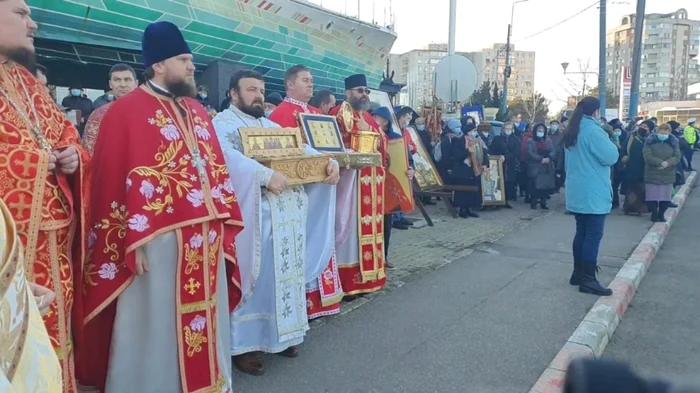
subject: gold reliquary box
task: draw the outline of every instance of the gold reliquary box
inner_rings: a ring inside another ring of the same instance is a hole
[[[307,156],[304,148],[300,129],[296,128],[241,128],[240,132],[244,155],[255,160],[272,169],[285,175],[289,185],[303,185],[323,182],[327,176],[327,167],[332,157],[328,155],[314,156]]]
[[[382,163],[381,154],[377,153],[338,153],[333,156],[338,161],[340,168],[355,169],[360,169],[368,167],[381,167]]]

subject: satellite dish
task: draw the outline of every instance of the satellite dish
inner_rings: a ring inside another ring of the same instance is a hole
[[[477,70],[473,63],[466,57],[459,55],[451,55],[444,58],[435,66],[436,95],[444,101],[453,102],[459,102],[466,101],[477,88]]]

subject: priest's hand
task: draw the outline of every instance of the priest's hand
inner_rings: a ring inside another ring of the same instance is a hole
[[[358,130],[361,131],[370,131],[371,129],[370,127],[363,117],[359,117],[353,119],[357,125]]]
[[[145,253],[141,247],[140,247],[135,250],[135,255],[136,275],[140,276],[149,271],[149,264]]]
[[[78,153],[76,147],[70,146],[60,151],[54,151],[52,155],[55,155],[56,161],[56,166],[59,170],[61,172],[65,174],[73,174],[77,169],[79,165],[79,158]]]
[[[407,175],[409,181],[412,181],[415,173],[413,169],[410,169],[406,171],[406,175]]]
[[[49,156],[48,170],[51,171],[52,171],[56,168],[56,164],[57,160],[56,155],[52,153]]]
[[[328,175],[324,181],[324,183],[334,185],[338,184],[339,180],[339,168],[337,164],[332,161],[330,161],[327,167],[327,173]]]
[[[44,316],[50,311],[50,306],[54,301],[56,297],[55,293],[49,289],[34,283],[29,283],[29,287],[35,299],[38,308],[42,316]]]
[[[266,188],[271,192],[276,195],[280,195],[288,186],[286,177],[282,174],[278,172],[274,172],[268,183]]]

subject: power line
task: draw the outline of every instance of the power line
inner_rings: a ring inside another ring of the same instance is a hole
[[[519,42],[536,36],[554,28],[576,17],[577,16],[599,4],[599,0],[590,5],[573,15],[555,24],[535,33],[518,40],[513,43],[518,42]]]
[[[534,37],[552,29],[559,26],[580,15],[586,11],[590,9],[599,4],[599,1],[597,1],[576,13],[557,23],[542,30],[518,40],[513,42],[513,44]],[[488,60],[494,60],[497,62],[501,54],[505,51],[505,47],[501,47],[497,52],[495,58]],[[481,75],[488,66],[489,65],[485,65],[476,75]]]

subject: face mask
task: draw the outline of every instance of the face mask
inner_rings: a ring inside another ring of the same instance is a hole
[[[536,133],[537,137],[540,138],[544,137],[544,132],[539,131],[539,132]]]
[[[668,135],[662,134],[658,134],[660,135],[657,135],[659,140],[662,141],[662,142],[667,140],[668,139]]]
[[[80,97],[82,93],[81,90],[76,89],[72,89],[74,90],[71,90],[71,95],[74,97]]]
[[[108,101],[113,101],[116,97],[112,94],[108,94],[107,97]]]
[[[552,125],[551,127],[551,131],[556,133],[558,130],[558,125]]]
[[[203,99],[207,99],[208,95],[209,94],[204,93],[200,93],[200,97]]]
[[[614,131],[614,135],[617,137],[621,136],[621,131]]]
[[[272,113],[271,111],[265,111],[264,117],[265,116],[267,118],[269,118]]]
[[[484,132],[483,135],[486,139],[489,135],[489,132]]]
[[[417,126],[417,130],[419,131],[423,131],[425,130],[425,126]]]
[[[479,136],[478,132],[474,131],[473,131],[469,133],[472,138],[479,138]]]
[[[506,136],[508,136],[512,135],[513,131],[511,130],[505,130],[504,132]]]

